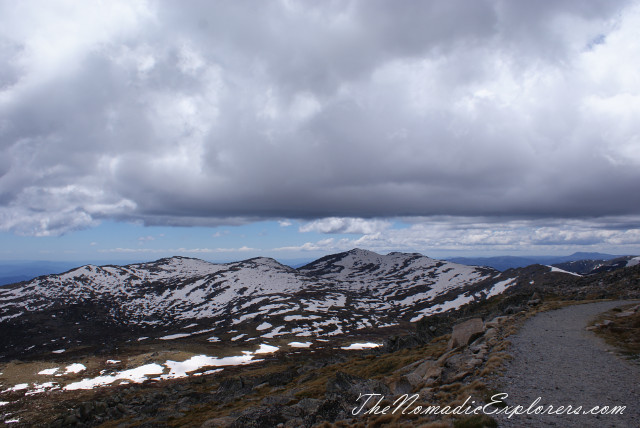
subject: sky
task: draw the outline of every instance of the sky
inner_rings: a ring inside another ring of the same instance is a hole
[[[151,260],[176,254],[214,260],[237,260],[261,255],[281,259],[312,258],[357,247],[384,253],[392,251],[419,252],[431,256],[524,254],[568,254],[579,250],[640,255],[640,3],[636,1],[586,0],[510,1],[504,0],[360,1],[136,1],[0,0],[0,260]]]

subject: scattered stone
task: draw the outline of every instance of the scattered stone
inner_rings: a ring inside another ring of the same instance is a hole
[[[303,413],[307,414],[311,414],[316,412],[322,403],[322,400],[310,398],[304,398],[298,402],[295,406],[299,408]]]
[[[412,392],[413,387],[409,381],[403,376],[399,378],[392,380],[388,385],[390,390],[393,395],[397,395],[408,394]]]
[[[409,374],[413,374],[418,376],[422,379],[424,377],[428,369],[434,366],[435,365],[435,361],[431,360],[423,360],[419,366],[413,371]]]
[[[424,379],[423,377],[424,380],[435,379],[439,378],[442,374],[443,368],[439,366],[435,366],[430,368],[429,368],[425,374]]]
[[[485,340],[489,340],[496,337],[498,332],[496,328],[489,328],[484,334],[484,336]]]
[[[472,318],[460,324],[455,325],[449,343],[449,349],[454,349],[460,346],[466,345],[483,333],[484,329],[484,325],[481,318]]]
[[[633,311],[623,311],[625,312],[621,312],[615,315],[617,319],[618,318],[622,318],[631,316],[635,315],[635,312]]]
[[[490,321],[486,323],[485,322],[485,327],[490,328],[495,328],[506,321],[510,317],[506,316],[497,316]]]
[[[504,311],[505,314],[515,314],[521,311],[523,309],[519,306],[508,306]]]
[[[473,358],[467,362],[467,367],[470,368],[474,368],[480,366],[483,362],[483,360],[478,358]]]

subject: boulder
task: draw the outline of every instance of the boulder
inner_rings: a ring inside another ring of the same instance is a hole
[[[615,315],[617,317],[615,318],[620,318],[629,317],[635,315],[635,312],[633,311],[623,311],[625,312],[621,312]]]
[[[406,379],[405,375],[399,378],[391,381],[388,386],[392,394],[395,395],[410,394],[413,388],[410,382]]]
[[[443,369],[443,368],[439,366],[435,366],[428,369],[423,379],[425,380],[432,379],[436,379],[440,377],[442,373]]]
[[[454,326],[449,343],[449,349],[453,349],[458,347],[467,345],[484,332],[484,324],[481,318],[473,318]]]
[[[318,399],[308,398],[302,398],[298,403],[293,406],[298,408],[305,414],[311,414],[316,412],[322,403],[322,401]]]
[[[494,328],[505,322],[509,317],[507,316],[497,316],[490,321],[484,324],[488,328],[494,327],[492,328]]]
[[[424,360],[410,374],[418,375],[421,379],[422,378],[424,377],[428,369],[434,366],[435,365],[435,361],[431,360]]]

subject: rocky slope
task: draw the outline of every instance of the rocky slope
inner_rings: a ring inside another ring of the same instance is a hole
[[[84,266],[59,275],[42,276],[31,281],[0,288],[0,358],[6,359],[82,346],[112,347],[119,342],[137,340],[144,337],[167,339],[206,335],[210,341],[246,341],[271,339],[283,336],[310,337],[329,337],[369,328],[376,328],[412,321],[502,293],[517,282],[518,271],[501,273],[493,269],[466,266],[432,259],[418,254],[393,253],[386,255],[356,249],[348,252],[327,256],[297,270],[283,265],[270,258],[256,258],[234,263],[216,264],[196,259],[177,257],[127,266]]]
[[[414,426],[438,421],[439,426],[452,426],[454,421],[437,416],[351,414],[359,393],[379,392],[392,400],[403,394],[419,393],[418,404],[458,405],[468,398],[484,403],[492,393],[487,384],[487,376],[499,372],[508,348],[507,336],[517,331],[517,325],[537,312],[560,307],[575,301],[615,297],[625,299],[640,298],[640,265],[589,276],[576,276],[539,265],[505,272],[506,276],[491,277],[462,287],[459,291],[480,298],[455,310],[424,317],[416,324],[383,328],[354,329],[335,336],[312,335],[298,340],[309,343],[300,349],[293,333],[268,339],[259,335],[263,330],[245,328],[247,337],[233,341],[243,325],[239,322],[226,337],[216,332],[203,332],[206,317],[172,331],[202,332],[173,340],[138,340],[98,354],[90,347],[77,346],[63,353],[42,353],[18,361],[0,362],[0,420],[22,426],[99,426],[132,425],[145,427],[178,426],[319,426],[326,421],[349,426]],[[381,296],[393,281],[397,255],[382,256],[354,251],[323,259],[298,271],[283,267],[288,272],[321,287],[328,286],[331,293],[376,293],[375,288],[360,282],[361,277],[379,278]],[[437,263],[407,254],[401,266],[415,265],[407,273],[438,272]],[[141,266],[161,279],[176,259],[168,259],[161,263],[122,267],[129,272]],[[386,344],[367,351],[345,346],[359,337]],[[94,310],[75,311],[90,318],[108,317],[110,306],[94,303]],[[203,274],[198,266],[204,262],[185,259],[181,272]],[[44,311],[40,319],[59,326],[64,314]],[[393,306],[386,312],[401,322],[420,314],[395,312]],[[268,312],[259,325],[273,322],[273,328],[263,328],[271,332],[278,327],[278,316]],[[94,323],[80,323],[89,338],[97,335]],[[168,325],[150,325],[150,331],[162,334]],[[159,279],[157,295],[172,289]],[[37,312],[11,318],[24,322],[36,316]],[[341,309],[347,318],[347,308],[336,305],[316,314]],[[104,333],[109,337],[126,328],[115,326]],[[481,287],[484,280],[491,288],[471,292],[468,288]],[[483,421],[463,420],[459,423],[490,423],[496,423],[490,419]],[[270,260],[259,259],[243,263],[272,264]],[[446,300],[455,288],[433,298]],[[233,267],[242,272],[244,267],[231,263],[217,272]],[[73,327],[77,318],[67,314],[66,322]],[[220,337],[221,342],[207,342],[213,333]],[[186,288],[180,281],[174,281],[175,291]],[[298,320],[282,321],[292,329]],[[361,262],[378,256],[377,263]],[[131,332],[122,339],[138,337]],[[28,335],[21,335],[23,341],[32,340]],[[242,297],[252,295],[248,287]],[[254,285],[265,290],[267,283]],[[495,291],[495,297],[482,299]],[[189,333],[171,333],[169,337]],[[298,295],[299,301],[310,297]],[[133,320],[127,328],[134,328]]]

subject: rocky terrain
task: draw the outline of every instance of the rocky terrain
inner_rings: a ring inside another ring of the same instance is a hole
[[[295,271],[269,259],[254,259],[233,264],[213,265],[194,259],[167,259],[148,264],[119,267],[84,267],[62,275],[44,277],[3,290],[3,344],[8,356],[14,344],[21,344],[22,357],[0,363],[0,410],[4,422],[27,426],[320,426],[327,423],[339,426],[397,426],[471,424],[496,424],[493,419],[427,414],[389,414],[367,412],[373,400],[357,414],[352,414],[361,394],[381,394],[380,408],[405,394],[419,394],[416,405],[459,405],[467,399],[485,404],[492,394],[489,379],[499,375],[508,356],[509,338],[523,321],[538,312],[596,298],[640,298],[640,266],[631,266],[595,275],[579,276],[538,265],[501,273],[436,261],[419,255],[393,253],[387,256],[357,250],[323,258]],[[28,327],[34,338],[14,330]],[[49,344],[42,340],[51,336],[58,340]],[[261,294],[271,296],[267,301],[258,300]]]
[[[363,330],[399,325],[501,293],[517,280],[518,272],[501,273],[490,268],[472,267],[436,260],[417,254],[392,253],[384,256],[368,251],[357,249],[324,258],[296,270],[267,258],[258,258],[227,264],[215,264],[196,259],[179,257],[125,266],[84,266],[62,274],[39,277],[31,281],[0,288],[0,361],[45,354],[57,351],[90,346],[97,352],[109,351],[123,342],[194,336],[213,341],[250,343],[288,336],[302,338],[316,336],[325,338]]]

